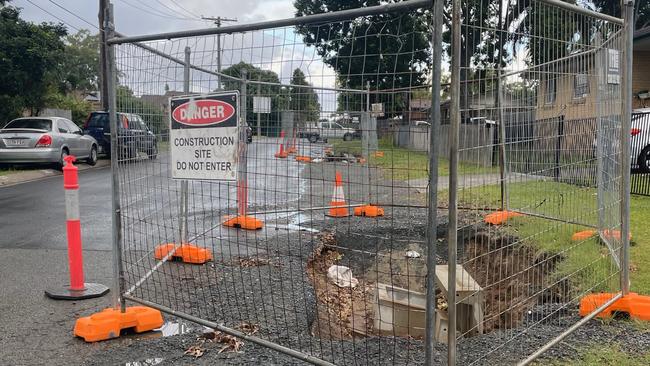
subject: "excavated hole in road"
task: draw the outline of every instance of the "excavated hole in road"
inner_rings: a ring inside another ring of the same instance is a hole
[[[326,339],[347,339],[381,334],[374,326],[377,283],[384,283],[422,294],[426,293],[426,251],[424,227],[413,229],[388,229],[374,228],[373,235],[344,232],[322,232],[319,237],[320,243],[308,261],[307,274],[315,290],[317,301],[317,315],[310,327],[311,334]],[[473,228],[459,234],[459,262],[465,263],[464,268],[483,289],[484,301],[484,332],[514,328],[520,325],[527,313],[537,305],[550,302],[562,303],[568,298],[569,285],[565,282],[553,284],[552,273],[562,258],[541,253],[522,243],[514,237],[486,227],[482,229]],[[349,267],[359,284],[353,288],[340,288],[327,278],[328,268],[334,264]],[[437,264],[446,264],[447,241],[439,238]],[[443,295],[437,290],[437,308],[446,311],[447,303]],[[406,258],[406,251],[414,251],[420,254],[420,258]]]

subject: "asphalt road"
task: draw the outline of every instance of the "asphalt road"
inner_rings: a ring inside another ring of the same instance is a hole
[[[65,230],[65,208],[63,182],[62,176],[53,176],[30,182],[0,188],[0,226],[2,233],[0,240],[0,248],[41,249],[67,249]],[[177,215],[178,203],[178,182],[169,179],[169,157],[164,153],[153,161],[142,159],[123,167],[121,182],[122,207],[126,217],[125,224],[129,226],[129,219],[137,220],[168,221]],[[278,148],[278,140],[270,138],[250,143],[248,153],[249,206],[256,209],[287,204],[298,200],[305,191],[304,180],[300,176],[303,166],[292,159],[276,159],[272,156]],[[80,185],[79,194],[83,244],[84,250],[111,250],[111,176],[109,166],[79,171]],[[204,221],[207,213],[235,214],[237,205],[237,190],[236,183],[190,182],[190,231],[194,230],[192,217]],[[322,147],[302,147],[302,153],[309,154]]]
[[[67,248],[65,232],[65,208],[63,182],[63,177],[59,175],[21,184],[0,188],[0,226],[1,230],[0,243],[0,248],[41,249],[62,249]],[[91,250],[110,250],[110,169],[106,167],[85,170],[80,172],[80,208],[82,228],[82,237],[84,248]]]

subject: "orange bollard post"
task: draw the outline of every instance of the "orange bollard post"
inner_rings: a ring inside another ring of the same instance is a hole
[[[45,294],[49,297],[54,299],[77,300],[93,298],[102,296],[109,292],[109,288],[101,284],[84,282],[81,230],[79,209],[78,180],[78,169],[73,163],[76,159],[74,156],[70,155],[64,158],[65,162],[63,169],[63,177],[65,194],[66,214],[66,225],[68,245],[68,260],[70,276],[70,284],[66,286],[45,289]]]

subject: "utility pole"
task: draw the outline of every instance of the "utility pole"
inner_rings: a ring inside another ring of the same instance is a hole
[[[202,15],[201,19],[206,20],[213,21],[217,28],[221,28],[222,22],[235,22],[238,20],[235,18],[228,18],[219,16],[217,17],[203,17]],[[217,72],[220,73],[221,71],[221,36],[219,33],[217,36]],[[218,76],[217,85],[219,90],[221,88],[221,78],[222,77]]]
[[[106,41],[105,18],[108,7],[109,0],[99,0],[99,11],[98,15],[99,23],[99,36],[100,40],[99,45],[100,49],[99,66],[100,67],[99,88],[102,110],[108,111],[108,100],[107,75],[106,52]]]

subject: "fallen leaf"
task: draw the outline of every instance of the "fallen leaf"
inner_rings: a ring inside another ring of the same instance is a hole
[[[205,351],[206,350],[200,346],[204,343],[201,343],[201,345],[196,345],[192,346],[185,351],[184,354],[198,358],[204,355]]]
[[[259,329],[259,327],[257,324],[244,321],[239,325],[234,328],[248,335],[256,334]]]

